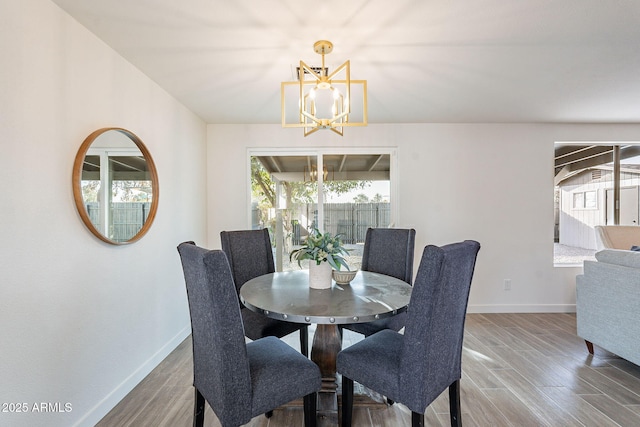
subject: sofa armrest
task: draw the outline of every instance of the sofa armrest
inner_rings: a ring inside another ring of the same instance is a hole
[[[595,344],[636,364],[640,364],[640,300],[640,269],[592,261],[584,261],[584,274],[576,277],[576,302],[577,332],[580,337]]]

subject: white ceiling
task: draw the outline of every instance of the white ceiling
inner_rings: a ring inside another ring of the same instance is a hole
[[[334,50],[326,59],[330,70],[351,59],[351,78],[368,80],[369,123],[480,122],[578,122],[617,123],[640,122],[640,0],[570,0],[328,0],[315,3],[289,0],[52,0],[208,123],[280,123],[280,82],[294,80],[293,71],[301,59],[311,66],[320,65],[320,56],[313,52],[313,43],[323,38],[334,42]]]

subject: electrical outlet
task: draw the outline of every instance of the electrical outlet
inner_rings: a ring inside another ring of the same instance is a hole
[[[511,290],[511,279],[505,279],[504,282],[504,290],[507,291]]]

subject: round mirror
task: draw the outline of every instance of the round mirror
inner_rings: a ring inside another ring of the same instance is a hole
[[[75,203],[82,220],[92,233],[100,239],[108,243],[121,245],[137,241],[149,230],[157,210],[159,193],[157,172],[150,153],[140,139],[130,131],[120,128],[103,128],[92,133],[85,139],[76,156],[73,171],[73,188]]]

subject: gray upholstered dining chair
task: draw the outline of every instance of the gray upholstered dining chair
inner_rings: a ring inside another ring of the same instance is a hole
[[[272,246],[267,228],[258,230],[223,231],[220,233],[222,248],[228,259],[238,293],[244,283],[251,279],[261,275],[275,272]],[[255,340],[267,336],[273,336],[281,338],[297,331],[300,331],[300,341],[301,353],[308,357],[308,325],[283,321],[272,319],[241,306],[241,314],[244,324],[246,337]]]
[[[415,229],[387,228],[368,228],[366,233],[363,253],[361,270],[379,273],[394,277],[412,284],[415,237]],[[406,312],[394,316],[370,322],[341,325],[340,330],[347,329],[360,333],[367,336],[384,329],[391,329],[397,332],[405,326]]]
[[[463,333],[470,287],[477,256],[480,246],[478,242],[469,240],[440,247],[429,245],[425,246],[408,308],[404,335],[389,329],[381,331],[341,351],[337,357],[337,370],[342,376],[342,426],[351,426],[354,381],[408,407],[412,412],[412,426],[422,426],[424,422],[424,413],[428,405],[449,387],[451,426],[461,426],[460,405],[461,356],[463,341]]]
[[[204,405],[207,401],[223,426],[237,426],[248,423],[253,417],[268,412],[285,403],[303,397],[305,426],[316,425],[316,394],[321,388],[321,375],[317,365],[282,341],[274,337],[267,337],[246,343],[240,313],[240,306],[226,255],[221,250],[209,250],[198,247],[192,242],[186,242],[177,246],[183,268],[191,317],[195,391],[194,426],[202,426],[204,421]]]

